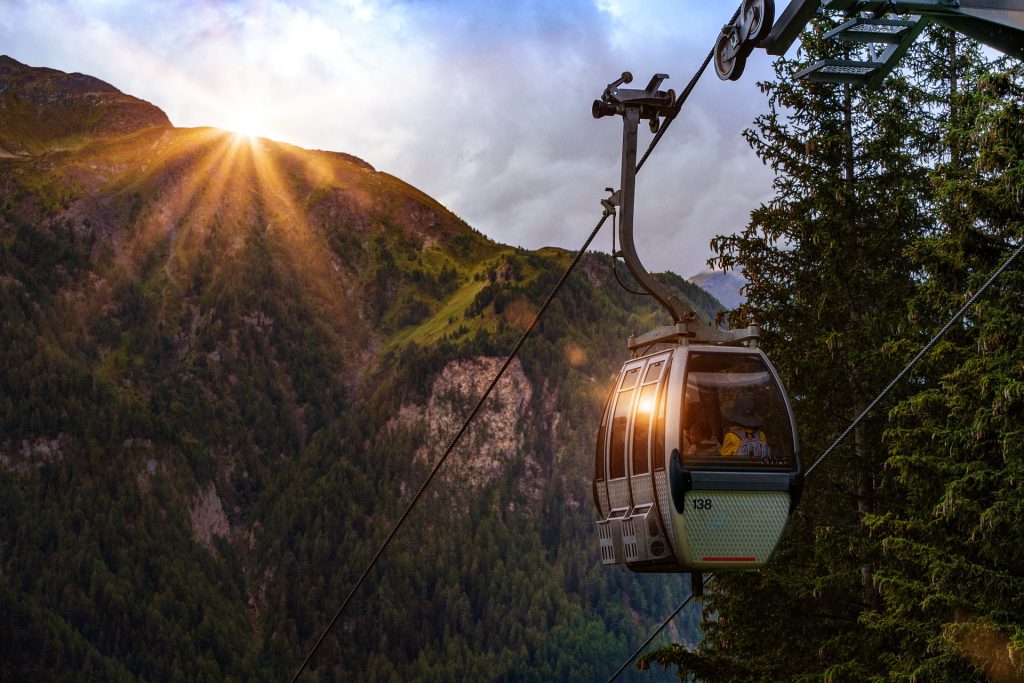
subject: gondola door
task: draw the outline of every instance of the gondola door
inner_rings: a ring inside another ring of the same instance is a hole
[[[663,444],[663,436],[655,434],[659,404],[659,397],[663,396],[671,351],[626,362],[621,371],[616,386],[609,398],[599,430],[595,461],[594,496],[601,519],[598,524],[602,563],[609,564],[642,562],[665,556],[668,552],[664,526],[659,522],[652,478],[652,444]],[[652,556],[652,537],[659,541]]]
[[[627,363],[620,373],[618,381],[609,399],[600,428],[598,448],[595,454],[595,491],[601,520],[598,524],[601,556],[603,564],[616,564],[624,562],[624,550],[622,540],[622,521],[631,513],[632,501],[626,467],[626,449],[630,420],[637,394],[637,388],[646,359],[639,359]]]
[[[675,566],[668,528],[663,518],[659,497],[663,499],[668,496],[664,469],[665,457],[665,422],[667,390],[671,364],[672,351],[650,355],[642,373],[629,432],[628,466],[633,508],[622,522],[624,561],[633,571],[664,571]]]

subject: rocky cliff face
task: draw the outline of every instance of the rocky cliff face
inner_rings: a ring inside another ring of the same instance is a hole
[[[524,428],[536,417],[529,412],[533,388],[523,372],[521,362],[514,360],[474,420],[470,428],[460,442],[457,456],[447,471],[449,481],[470,494],[498,480],[514,462],[525,464],[525,471],[520,476],[521,490],[535,493],[539,487],[540,465],[524,451],[525,439]],[[425,406],[405,406],[401,413],[405,419],[421,420],[426,426],[428,439],[415,456],[431,463],[441,455],[504,362],[501,358],[476,357],[454,360],[448,363],[434,381]]]

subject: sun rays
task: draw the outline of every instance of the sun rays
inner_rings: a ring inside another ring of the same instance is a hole
[[[143,278],[162,277],[187,287],[221,270],[222,264],[235,259],[256,230],[262,234],[270,251],[272,265],[282,278],[297,283],[305,305],[324,313],[316,318],[330,321],[340,341],[363,327],[349,301],[358,289],[359,274],[354,271],[355,254],[339,254],[329,238],[334,231],[365,230],[368,226],[364,217],[350,222],[349,216],[369,216],[391,183],[380,178],[371,167],[339,154],[307,150],[261,137],[252,137],[216,128],[179,128],[154,131],[128,148],[97,147],[98,156],[118,154],[121,172],[109,180],[108,190],[131,200],[140,209],[123,215],[129,221],[115,250],[118,267]]]
[[[313,296],[317,303],[330,311],[333,319],[346,318],[349,307],[344,304],[352,285],[342,277],[340,264],[336,262],[322,233],[311,226],[305,205],[306,198],[316,189],[334,184],[335,178],[322,165],[310,161],[310,151],[299,154],[280,143],[257,141],[247,147],[250,153],[260,198],[265,208],[268,232],[281,241],[288,262],[283,264],[304,286],[305,291]]]

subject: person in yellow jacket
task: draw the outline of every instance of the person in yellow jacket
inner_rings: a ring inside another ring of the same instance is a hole
[[[753,398],[749,396],[741,396],[724,412],[724,416],[729,423],[729,427],[724,436],[720,452],[721,456],[735,456],[765,463],[771,462],[771,450],[764,432],[761,428],[764,423]]]

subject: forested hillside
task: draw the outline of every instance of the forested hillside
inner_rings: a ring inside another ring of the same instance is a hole
[[[1022,518],[1024,505],[1024,274],[1018,261],[836,451],[808,476],[802,502],[770,566],[755,573],[723,574],[713,583],[704,610],[704,640],[695,652],[674,645],[647,658],[704,681],[1024,681],[1024,592]],[[762,85],[768,107],[746,134],[753,150],[777,172],[774,199],[755,210],[745,231],[716,240],[717,266],[742,270],[750,282],[745,305],[732,316],[734,325],[755,319],[765,327],[765,345],[794,398],[805,466],[818,456],[1024,239],[1024,71],[1017,61],[994,61],[974,44],[935,28],[922,37],[899,71],[877,91],[792,80],[794,72],[839,48],[820,39],[829,25],[805,35],[798,59],[777,61],[775,79]]]
[[[0,680],[206,681],[283,680],[293,673],[569,260],[562,250],[516,250],[485,238],[425,194],[353,157],[204,129],[174,129],[158,110],[88,76],[36,69],[2,57],[0,76],[0,425]],[[688,590],[681,577],[639,576],[599,566],[589,486],[597,413],[625,352],[625,337],[661,322],[654,307],[615,285],[608,256],[588,254],[465,439],[311,664],[305,680],[420,681],[588,681],[607,676]],[[678,277],[665,280],[697,299],[710,319],[717,303]],[[696,638],[692,614],[671,635],[687,643]]]

